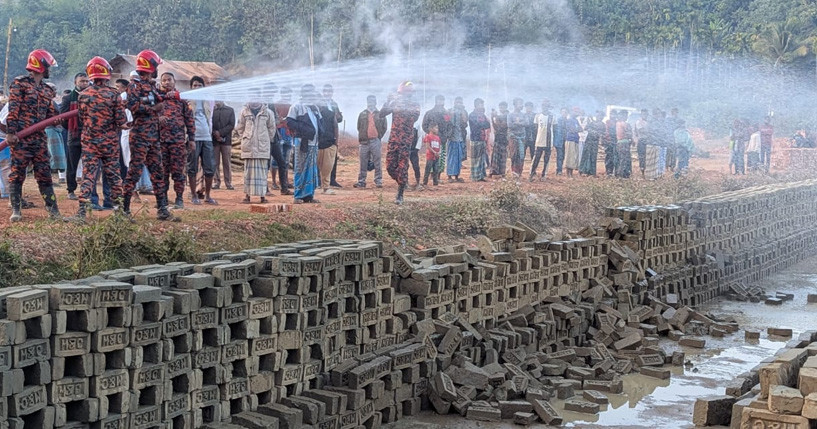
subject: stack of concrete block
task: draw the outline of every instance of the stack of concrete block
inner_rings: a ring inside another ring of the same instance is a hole
[[[687,211],[676,205],[663,206],[621,207],[607,209],[607,218],[602,219],[603,234],[613,240],[609,257],[612,266],[611,272],[635,272],[630,291],[640,294],[642,302],[650,295],[661,299],[670,294],[676,295],[682,304],[696,306],[704,303],[723,293],[725,289],[719,282],[719,273],[715,259],[706,255],[702,231],[691,223]],[[628,280],[615,276],[616,286],[625,286]]]
[[[543,236],[521,223],[492,228],[471,247],[459,245],[425,250],[414,255],[384,250],[384,244],[376,241],[314,240],[235,252],[211,252],[198,264],[183,262],[115,270],[69,284],[7,288],[0,295],[0,427],[119,427],[152,428],[230,427],[227,422],[248,427],[374,427],[426,409],[459,413],[476,420],[514,419],[518,423],[560,422],[549,398],[567,399],[566,409],[594,413],[605,400],[600,392],[620,390],[619,375],[635,371],[660,379],[670,376],[665,364],[682,364],[683,353],[667,354],[657,346],[663,335],[686,347],[704,347],[706,335],[721,336],[735,332],[737,325],[696,311],[692,308],[726,292],[752,299],[762,296],[752,283],[811,254],[817,242],[812,229],[817,222],[817,181],[737,191],[676,206],[613,209],[601,223],[566,237]],[[745,394],[768,373],[759,370],[736,381],[730,392]],[[788,398],[781,386],[769,396]],[[789,377],[777,384],[795,388]],[[790,347],[809,349],[811,341]],[[811,409],[805,394],[803,409]]]
[[[47,427],[53,427],[55,423],[55,407],[51,398],[52,364],[51,339],[53,320],[49,312],[50,299],[48,291],[29,287],[12,287],[0,291],[0,345],[0,397],[0,416],[5,427],[18,428],[40,425]],[[66,350],[73,347],[60,341],[59,346],[66,345]],[[67,396],[60,390],[57,396]]]
[[[817,243],[813,230],[817,217],[817,181],[811,180],[795,183],[771,185],[724,193],[681,204],[701,232],[704,243],[704,252],[716,259],[720,275],[721,293],[726,293],[732,285],[751,285],[810,256]]]
[[[812,428],[817,422],[817,331],[808,331],[791,341],[773,356],[766,359],[749,371],[739,375],[727,385],[725,394],[697,399],[694,410],[693,421],[697,426],[728,425],[732,428],[763,427]]]
[[[607,274],[607,260],[603,253],[607,251],[610,242],[594,237],[555,241],[541,238],[528,227],[520,224],[513,226],[508,225],[489,229],[486,236],[480,237],[477,248],[453,247],[427,250],[414,257],[395,252],[395,271],[399,276],[396,285],[399,292],[411,295],[414,312],[419,320],[438,318],[440,314],[453,313],[472,324],[483,324],[489,328],[494,326],[499,317],[525,306],[542,302],[549,297],[566,296],[577,296],[599,282],[604,282]]]
[[[610,225],[606,226],[609,232],[616,234],[610,238],[622,243],[637,253],[643,261],[644,266],[659,271],[686,265],[688,257],[695,251],[695,239],[694,228],[690,228],[688,214],[677,205],[661,206],[621,207],[611,208],[606,211],[606,216],[622,220],[627,228],[623,230],[619,228],[610,232]]]

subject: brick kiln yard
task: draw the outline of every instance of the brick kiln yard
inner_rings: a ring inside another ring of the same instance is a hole
[[[817,181],[810,180],[721,193],[677,205],[611,208],[597,223],[556,241],[521,224],[493,227],[471,247],[456,245],[403,253],[386,243],[368,240],[314,240],[239,251],[206,253],[201,261],[139,266],[54,285],[20,286],[0,290],[0,428],[276,428],[315,427],[333,429],[364,427],[425,428],[509,427],[516,424],[586,427],[689,427],[699,424],[760,428],[807,428],[817,420],[817,347],[809,293],[817,290],[816,268]],[[561,180],[543,186],[566,187],[575,182]],[[436,195],[462,192],[457,184]]]
[[[814,281],[810,262],[779,274],[814,255],[817,214],[817,180],[733,190],[677,205],[614,208],[596,224],[560,240],[550,239],[521,224],[491,227],[473,248],[459,245],[402,254],[378,241],[313,240],[233,252],[207,253],[200,263],[180,262],[115,270],[65,284],[11,287],[0,290],[0,426],[14,428],[183,428],[204,426],[214,428],[372,428],[399,421],[398,428],[431,420],[439,425],[465,427],[510,423],[586,426],[596,420],[599,426],[685,427],[694,424],[732,424],[736,427],[810,428],[817,403],[817,346],[805,302]],[[743,302],[719,302],[723,295]]]

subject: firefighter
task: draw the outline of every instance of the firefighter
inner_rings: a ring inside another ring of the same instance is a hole
[[[119,142],[119,132],[127,122],[123,103],[118,91],[109,86],[112,68],[104,58],[94,57],[86,65],[86,72],[91,82],[91,86],[79,94],[78,103],[78,116],[81,126],[82,163],[83,167],[78,212],[75,219],[83,222],[90,207],[90,199],[101,169],[111,187],[111,199],[121,205],[122,192],[119,161],[121,150]]]
[[[130,217],[130,200],[136,184],[139,180],[144,165],[148,168],[156,200],[157,214],[157,220],[179,221],[180,219],[172,215],[168,209],[167,185],[162,160],[162,153],[159,136],[159,123],[158,118],[164,107],[161,94],[155,84],[155,80],[158,76],[157,70],[162,61],[156,53],[150,50],[144,50],[136,56],[136,71],[139,75],[133,79],[127,89],[127,98],[126,107],[132,112],[133,120],[129,138],[129,142],[131,153],[131,160],[123,189],[123,212]]]
[[[171,177],[174,182],[174,190],[176,195],[174,209],[184,209],[183,196],[187,177],[185,169],[187,165],[188,151],[195,151],[195,127],[193,113],[186,102],[176,99],[169,99],[164,102],[164,108],[159,117],[159,124],[163,163],[166,183],[169,189]],[[170,72],[166,72],[161,75],[161,87],[166,92],[176,92],[176,82],[174,74]]]
[[[22,220],[21,210],[22,190],[28,166],[33,165],[35,177],[47,211],[52,219],[61,218],[53,188],[46,134],[43,129],[23,138],[18,138],[17,133],[35,124],[57,115],[52,99],[54,94],[43,80],[49,78],[49,68],[57,66],[57,62],[50,53],[42,49],[36,49],[29,54],[26,67],[30,74],[15,78],[9,89],[9,110],[7,120],[8,135],[6,139],[11,149],[10,197],[12,208],[11,223]]]

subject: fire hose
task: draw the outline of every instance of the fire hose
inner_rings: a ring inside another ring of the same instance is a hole
[[[73,110],[47,119],[34,124],[22,130],[16,134],[19,140],[27,137],[34,133],[41,131],[50,126],[54,125],[55,122],[66,120],[70,119],[78,115],[78,110]],[[8,141],[0,142],[0,151],[4,150],[8,145]]]
[[[22,139],[32,134],[43,130],[57,122],[65,121],[78,115],[78,110],[73,110],[36,123],[20,131],[16,135],[18,139]],[[179,91],[173,91],[163,95],[151,93],[146,97],[144,97],[141,101],[152,106],[159,102],[172,99],[180,100]],[[0,152],[8,147],[8,141],[4,141],[0,143]]]

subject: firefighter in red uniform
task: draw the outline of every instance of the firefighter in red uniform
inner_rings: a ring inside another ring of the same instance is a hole
[[[22,189],[28,166],[33,165],[35,177],[47,210],[51,218],[61,218],[53,188],[50,165],[50,159],[45,131],[39,131],[23,138],[18,138],[16,134],[28,127],[57,115],[52,99],[54,93],[42,80],[49,77],[49,68],[58,64],[50,53],[40,48],[29,53],[26,69],[30,74],[15,78],[9,89],[7,126],[8,132],[6,139],[11,149],[10,197],[12,208],[11,222],[22,220],[21,209]]]
[[[174,190],[176,195],[174,209],[184,209],[183,196],[185,188],[187,159],[189,150],[195,150],[195,125],[193,115],[187,102],[172,98],[164,102],[164,108],[159,117],[159,127],[165,178],[169,190],[171,178],[174,182]],[[173,73],[166,72],[161,75],[161,88],[168,93],[177,91],[175,85],[176,81]]]
[[[122,189],[121,184],[119,159],[121,150],[119,136],[119,132],[127,122],[123,103],[118,91],[108,85],[111,77],[112,69],[108,62],[100,57],[93,57],[86,66],[86,72],[93,85],[78,95],[78,116],[81,126],[82,166],[83,164],[81,191],[79,198],[79,211],[74,219],[83,221],[90,206],[91,194],[96,185],[100,171],[104,172],[106,178],[111,187],[111,199],[121,204]]]
[[[133,114],[133,120],[129,140],[131,155],[131,159],[124,187],[123,211],[126,215],[130,216],[130,199],[136,184],[139,180],[144,165],[148,168],[157,204],[157,220],[179,221],[180,219],[172,215],[168,209],[167,184],[165,178],[160,141],[158,116],[164,108],[161,94],[154,81],[158,76],[157,70],[162,61],[156,53],[150,50],[144,50],[136,56],[136,70],[139,76],[133,79],[127,89],[127,102],[126,106]]]

